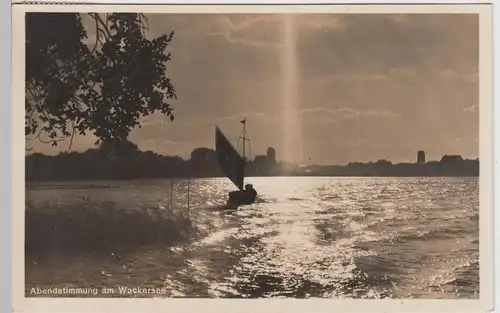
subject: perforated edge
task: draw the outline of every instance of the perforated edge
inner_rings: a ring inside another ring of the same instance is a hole
[[[30,1],[16,0],[12,0],[12,5],[18,4],[29,5],[100,5],[104,4],[109,5],[123,5],[123,3],[99,3],[84,1],[52,1],[48,0]],[[138,4],[134,4],[134,5],[138,5],[141,3],[136,3]]]

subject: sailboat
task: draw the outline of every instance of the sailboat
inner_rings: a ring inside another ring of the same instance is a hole
[[[226,176],[238,189],[238,190],[230,192],[228,196],[227,206],[230,208],[236,208],[242,205],[247,205],[255,202],[257,195],[257,193],[251,184],[244,185],[246,158],[245,160],[245,141],[248,140],[246,133],[246,119],[240,121],[243,125],[242,137],[241,135],[240,137],[243,141],[242,155],[239,154],[218,126],[215,126],[215,142],[217,158],[220,167]]]

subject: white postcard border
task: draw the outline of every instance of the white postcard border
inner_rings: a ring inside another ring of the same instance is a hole
[[[492,20],[491,5],[372,5],[300,6],[272,5],[258,6],[240,5],[236,6],[218,5],[202,6],[192,5],[59,5],[14,5],[12,13],[12,66],[13,70],[12,139],[12,175],[13,204],[12,219],[13,306],[15,312],[126,312],[171,310],[177,313],[190,312],[253,312],[258,311],[295,312],[362,311],[384,311],[441,312],[446,311],[465,312],[492,311],[493,305],[493,166],[492,43]],[[155,299],[98,299],[24,298],[24,292],[24,165],[24,95],[25,51],[24,16],[25,12],[57,11],[66,12],[132,12],[157,13],[161,11],[171,13],[476,13],[480,15],[480,201],[480,300],[373,300],[285,299]]]

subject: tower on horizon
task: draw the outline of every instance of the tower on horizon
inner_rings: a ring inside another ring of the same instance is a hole
[[[276,152],[274,148],[273,147],[269,147],[267,150],[267,159],[270,164],[275,164],[276,162]]]
[[[424,163],[426,162],[425,151],[421,150],[419,152],[418,150],[417,157],[417,163]]]

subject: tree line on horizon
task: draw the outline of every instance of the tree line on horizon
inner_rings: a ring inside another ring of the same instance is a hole
[[[26,181],[33,181],[93,179],[125,179],[148,178],[179,177],[219,177],[224,175],[215,162],[206,162],[195,159],[185,160],[178,156],[166,156],[150,151],[141,151],[135,144],[128,140],[102,141],[96,148],[90,148],[83,152],[62,152],[56,155],[46,155],[39,153],[33,153],[25,156],[26,172]]]
[[[192,178],[225,177],[218,165],[216,159],[204,157],[202,153],[194,152],[214,152],[207,148],[195,148],[191,154],[191,158],[186,160],[178,156],[168,156],[149,151],[142,151],[132,142],[126,140],[111,142],[102,142],[98,147],[89,149],[83,152],[62,152],[56,155],[44,155],[39,152],[25,156],[26,172],[26,181],[85,180],[110,180],[152,178]],[[269,170],[251,162],[247,168],[247,176],[278,176],[282,175],[303,176],[479,176],[479,160],[465,160],[457,156],[445,156],[439,161],[433,161],[421,164],[417,163],[398,163],[394,164],[386,160],[365,163],[354,162],[344,165],[319,165],[303,168],[285,169],[282,162],[278,162],[276,168]]]

